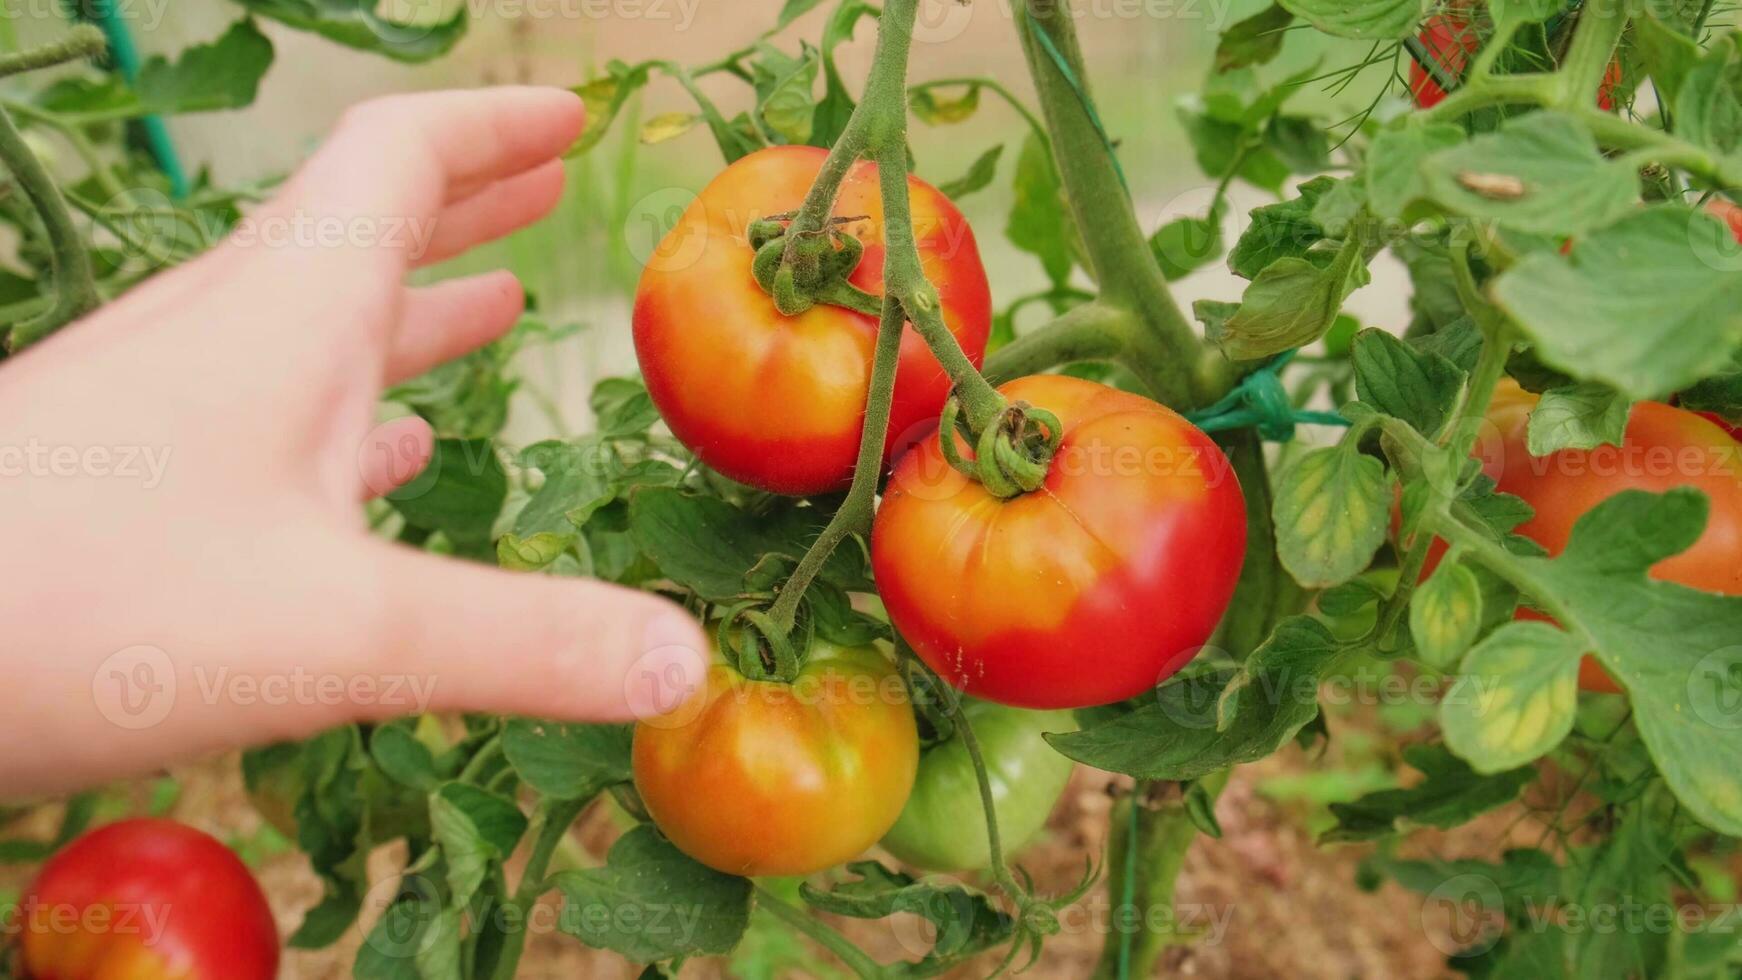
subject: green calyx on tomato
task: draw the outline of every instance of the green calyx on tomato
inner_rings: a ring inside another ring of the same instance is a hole
[[[697,196],[648,259],[637,289],[633,318],[635,350],[650,395],[671,432],[705,464],[733,479],[775,493],[806,495],[842,490],[850,484],[864,419],[878,317],[862,297],[840,304],[822,295],[791,316],[782,311],[803,305],[807,262],[816,262],[814,289],[822,289],[825,271],[869,298],[881,293],[885,249],[883,212],[876,164],[862,160],[849,168],[836,195],[835,212],[846,217],[795,246],[794,262],[784,263],[786,226],[772,216],[788,213],[801,205],[828,154],[820,148],[789,146],[761,150],[731,163]],[[935,291],[941,320],[973,365],[980,365],[991,326],[991,295],[972,231],[950,200],[930,184],[909,176],[910,211],[922,270]],[[935,425],[951,389],[949,375],[910,325],[901,339],[884,459],[893,459]],[[794,295],[778,297],[780,276],[791,274]],[[758,280],[759,263],[770,288]]]
[[[952,468],[936,433],[902,458],[888,485],[872,529],[872,569],[892,623],[926,663],[946,681],[971,695],[1009,705],[1036,708],[1082,707],[1120,701],[1156,687],[1197,654],[1226,611],[1243,562],[1247,527],[1243,494],[1228,459],[1210,438],[1172,410],[1143,397],[1065,375],[1020,378],[999,389],[1008,400],[1042,407],[1058,419],[1059,440],[1039,491],[1004,499]]]
[[[1007,855],[1020,849],[1040,832],[1072,774],[1074,763],[1049,747],[1042,734],[1076,729],[1068,711],[1035,712],[969,699],[961,705],[978,743],[989,780],[1002,846]],[[965,744],[959,737],[950,737],[922,751],[912,793],[898,820],[882,839],[882,846],[899,861],[927,870],[949,872],[984,869],[990,865],[989,842],[977,776]]]
[[[633,780],[650,817],[672,843],[700,862],[721,871],[744,876],[803,875],[838,865],[871,848],[897,819],[913,785],[919,753],[917,727],[904,682],[888,656],[875,646],[843,647],[813,641],[793,683],[749,679],[717,656],[702,687],[671,712],[637,723],[633,744]]]
[[[133,980],[272,980],[277,974],[279,947],[275,921],[261,888],[232,850],[207,834],[167,819],[132,819],[106,825],[86,833],[49,858],[23,896],[13,930],[19,937],[24,980],[101,980],[124,977]]]

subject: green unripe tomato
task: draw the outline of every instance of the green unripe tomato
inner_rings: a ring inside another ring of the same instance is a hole
[[[1042,733],[1074,730],[1076,726],[1069,711],[1031,711],[968,699],[962,706],[981,748],[989,776],[1003,849],[1007,857],[1029,842],[1041,830],[1070,777],[1074,764],[1045,743]],[[913,789],[902,814],[880,843],[888,852],[907,864],[934,871],[983,870],[991,861],[978,783],[967,749],[961,739],[953,738],[923,751]]]

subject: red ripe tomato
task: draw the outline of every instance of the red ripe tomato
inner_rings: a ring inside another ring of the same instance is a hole
[[[1479,50],[1480,40],[1473,26],[1464,18],[1436,15],[1425,20],[1418,38],[1436,62],[1455,78],[1461,76],[1472,54]],[[1422,108],[1430,108],[1443,100],[1447,94],[1444,88],[1415,60],[1411,58],[1409,68],[1410,90],[1417,105]]]
[[[20,936],[24,977],[34,980],[268,980],[276,977],[279,949],[275,921],[261,889],[237,856],[219,841],[193,828],[166,819],[136,819],[106,825],[87,833],[49,859],[24,895],[15,928]]]
[[[1080,707],[1117,701],[1151,689],[1191,659],[1211,634],[1229,602],[1242,564],[1246,531],[1243,495],[1230,463],[1212,440],[1170,409],[1136,395],[1080,379],[1049,375],[1017,379],[1000,389],[1011,401],[1026,402],[1058,415],[1064,435],[1041,489],[1003,501],[947,465],[935,433],[899,461],[875,520],[871,553],[876,579],[891,621],[930,666],[954,685],[978,697],[1026,708]]]
[[[634,342],[649,391],[668,426],[703,462],[732,478],[775,493],[809,494],[841,489],[850,484],[864,413],[877,318],[831,305],[818,305],[797,316],[783,316],[754,278],[747,229],[752,221],[798,208],[825,159],[826,151],[810,147],[779,147],[762,150],[733,163],[704,189],[662,241],[642,274],[633,314]],[[959,211],[941,192],[917,178],[909,177],[911,209],[923,270],[938,291],[944,321],[976,366],[983,355],[992,319],[990,293],[972,232]],[[902,341],[888,440],[888,458],[938,416],[950,388],[949,378],[911,326]],[[849,281],[868,292],[881,293],[883,215],[875,164],[861,161],[852,168],[841,186],[834,214],[867,217],[844,226],[865,244],[864,255]]]
[[[1461,77],[1472,55],[1480,48],[1481,40],[1474,26],[1462,16],[1436,15],[1426,19],[1418,38],[1436,62],[1455,78]],[[1443,87],[1417,62],[1411,58],[1409,66],[1410,89],[1413,99],[1420,108],[1430,108],[1444,100],[1447,94]],[[1611,61],[1606,69],[1597,101],[1603,111],[1614,109],[1613,92],[1622,80],[1622,70],[1618,61]]]
[[[1535,509],[1535,516],[1516,530],[1556,555],[1565,548],[1577,519],[1611,495],[1630,488],[1662,493],[1679,486],[1697,487],[1711,499],[1710,517],[1702,535],[1690,549],[1655,564],[1651,577],[1713,592],[1742,596],[1742,461],[1742,448],[1728,433],[1697,414],[1659,403],[1641,402],[1633,407],[1621,446],[1604,445],[1589,451],[1563,450],[1544,457],[1532,457],[1526,449],[1526,425],[1538,398],[1506,380],[1496,394],[1486,418],[1494,427],[1485,431],[1477,450],[1486,473],[1498,483],[1498,490],[1521,497]],[[1589,655],[1581,665],[1580,686],[1586,690],[1619,693],[1619,687]]]
[[[637,724],[633,744],[634,783],[654,823],[680,850],[716,870],[746,876],[805,875],[843,863],[870,848],[894,825],[912,790],[918,763],[918,732],[902,678],[888,658],[877,649],[816,643],[794,684],[751,680],[721,661],[711,666],[705,685],[671,712]]]

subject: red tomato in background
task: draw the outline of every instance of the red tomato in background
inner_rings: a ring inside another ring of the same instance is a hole
[[[1002,501],[946,464],[935,433],[899,461],[875,520],[871,553],[877,584],[893,624],[932,668],[954,685],[977,697],[1025,708],[1079,707],[1119,701],[1153,688],[1192,658],[1214,630],[1230,600],[1243,561],[1246,529],[1243,494],[1229,462],[1214,442],[1178,414],[1145,398],[1081,379],[1051,375],[1016,379],[1000,388],[1006,396],[1056,413],[1064,437],[1041,489]]]
[[[1711,592],[1742,596],[1742,447],[1725,431],[1695,413],[1658,403],[1640,402],[1633,407],[1621,446],[1602,446],[1592,450],[1563,450],[1544,457],[1531,457],[1526,447],[1526,425],[1538,398],[1507,379],[1496,392],[1486,418],[1495,428],[1485,431],[1476,451],[1488,476],[1496,480],[1499,490],[1521,497],[1536,510],[1533,518],[1515,530],[1557,556],[1566,546],[1576,520],[1611,495],[1632,488],[1660,494],[1681,485],[1697,488],[1710,498],[1710,516],[1702,536],[1687,550],[1652,567],[1651,577]],[[1591,656],[1581,664],[1580,685],[1584,690],[1617,693],[1621,690]],[[1431,572],[1444,548],[1436,542],[1426,569]]]
[[[633,317],[634,343],[650,394],[668,426],[703,462],[733,479],[776,493],[809,494],[844,489],[850,482],[862,427],[877,317],[821,304],[797,316],[783,316],[755,280],[746,229],[753,220],[799,208],[827,153],[814,147],[776,147],[756,152],[728,166],[692,202],[647,263],[637,291]],[[942,193],[918,178],[908,177],[912,216],[924,272],[939,293],[944,321],[975,365],[981,362],[990,328],[992,300],[973,234],[959,211]],[[890,425],[888,459],[938,417],[951,385],[944,371],[910,325],[903,338]],[[865,252],[850,281],[869,292],[880,293],[883,259],[882,212],[876,165],[862,161],[852,168],[841,187],[834,214],[869,217],[844,226],[865,244]]]
[[[1461,77],[1472,55],[1480,48],[1481,40],[1474,26],[1463,16],[1436,15],[1425,19],[1418,38],[1437,63],[1454,77]],[[1409,63],[1410,92],[1419,108],[1431,108],[1445,99],[1447,92],[1413,57]],[[1605,111],[1613,110],[1613,92],[1622,80],[1622,70],[1618,61],[1611,61],[1606,69],[1597,100],[1599,108]]]
[[[1462,18],[1436,15],[1425,20],[1418,38],[1438,64],[1454,77],[1460,78],[1470,58],[1480,47],[1480,40],[1474,27]],[[1410,91],[1417,105],[1422,108],[1430,108],[1444,100],[1448,92],[1413,58],[1409,62]]]
[[[726,873],[749,876],[806,875],[849,861],[876,843],[898,819],[913,787],[919,756],[917,727],[903,680],[889,658],[874,647],[840,647],[816,641],[794,684],[751,680],[719,659],[711,666],[705,685],[670,713],[637,724],[633,741],[634,785],[657,826],[675,846],[702,863]]]
[[[261,889],[239,858],[219,840],[169,819],[135,819],[105,825],[87,833],[51,857],[23,896],[17,926],[25,978],[36,980],[273,980],[280,952],[275,922]]]

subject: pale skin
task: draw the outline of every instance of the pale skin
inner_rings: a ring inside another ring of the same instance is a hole
[[[707,647],[697,621],[664,599],[602,583],[513,573],[429,555],[370,536],[360,501],[408,481],[430,457],[434,436],[419,418],[376,424],[382,389],[476,348],[508,331],[524,307],[521,284],[506,270],[414,289],[406,273],[533,222],[553,208],[564,186],[560,156],[583,126],[581,101],[560,89],[500,88],[391,97],[357,106],[274,199],[249,213],[247,232],[156,278],[0,366],[0,447],[15,447],[0,478],[0,708],[14,748],[0,754],[0,800],[48,797],[234,748],[308,736],[334,725],[428,711],[475,711],[580,721],[622,721],[669,707],[702,678]],[[346,230],[337,241],[268,233],[321,220]],[[383,242],[389,228],[433,228],[421,253],[407,235]],[[155,479],[141,461],[124,475],[122,454],[161,463]]]

